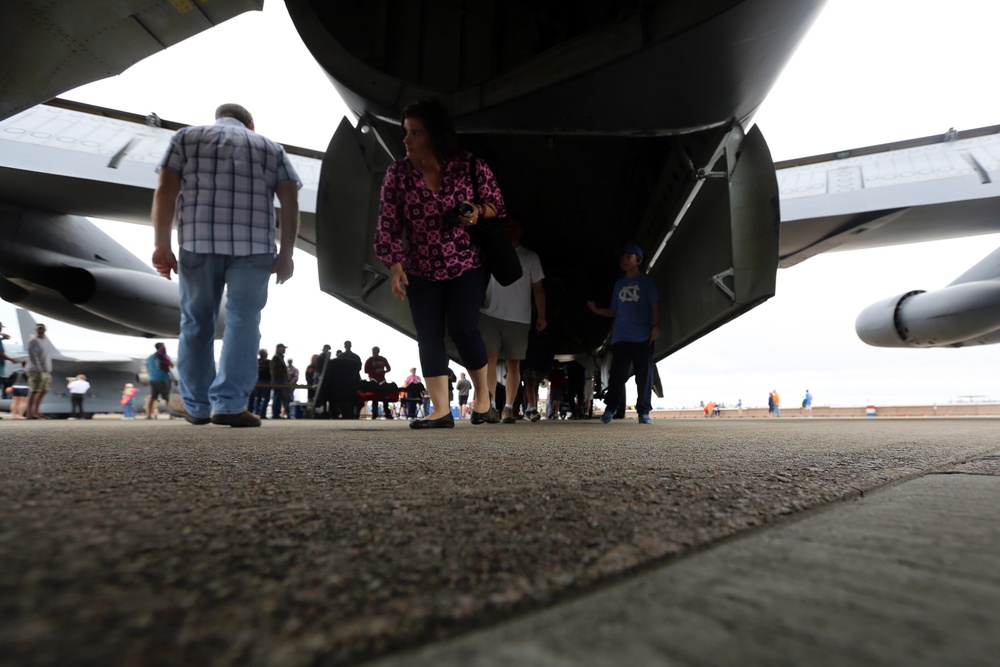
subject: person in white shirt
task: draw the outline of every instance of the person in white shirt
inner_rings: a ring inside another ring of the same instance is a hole
[[[71,403],[71,416],[67,419],[85,418],[83,407],[84,403],[84,399],[91,386],[84,374],[80,374],[76,376],[67,378],[68,381],[67,388],[70,393]]]
[[[508,217],[505,222],[506,230],[515,248],[523,270],[522,277],[505,288],[491,278],[487,290],[484,305],[479,314],[479,328],[487,349],[487,379],[491,387],[491,400],[495,401],[497,380],[496,365],[501,353],[506,361],[506,388],[504,406],[499,420],[503,423],[515,423],[513,407],[517,391],[521,382],[520,363],[526,356],[532,309],[532,296],[537,310],[536,330],[540,332],[547,327],[545,295],[542,283],[544,275],[539,257],[536,253],[522,246],[520,242],[523,232],[521,224],[516,218]],[[536,405],[525,405],[526,416],[533,421],[532,417],[536,409]],[[495,408],[490,408],[491,417],[495,418]]]

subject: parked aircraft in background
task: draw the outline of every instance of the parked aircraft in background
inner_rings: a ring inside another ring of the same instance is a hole
[[[66,387],[68,380],[79,374],[85,374],[91,387],[84,400],[85,413],[89,417],[97,413],[122,413],[120,400],[125,383],[132,383],[140,387],[149,384],[145,364],[145,358],[103,352],[64,350],[57,348],[51,337],[51,328],[46,333],[54,350],[52,358],[53,365],[51,390],[43,399],[39,409],[43,414],[56,418],[64,418],[70,415],[70,397]],[[20,345],[5,344],[7,355],[17,359],[27,359],[27,344],[34,335],[36,322],[30,313],[19,308],[17,314],[21,341]],[[9,411],[11,402],[9,396],[5,395],[0,402],[0,411]],[[6,362],[5,384],[16,369],[14,364]]]

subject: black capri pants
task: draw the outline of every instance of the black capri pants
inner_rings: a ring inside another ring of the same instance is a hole
[[[489,275],[482,267],[469,270],[452,280],[434,281],[407,274],[408,283],[407,294],[413,321],[416,329],[422,373],[426,377],[447,376],[449,360],[445,346],[446,328],[460,355],[463,365],[472,372],[486,365],[487,361],[486,349],[478,328],[478,313],[483,304]]]

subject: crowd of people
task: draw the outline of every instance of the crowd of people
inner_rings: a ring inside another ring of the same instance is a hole
[[[328,344],[306,366],[303,376],[313,410],[360,417],[340,400],[317,395],[327,369],[335,367],[347,386],[364,371],[371,418],[394,418],[393,403],[402,398],[411,429],[452,428],[455,422],[451,406],[457,385],[459,394],[458,416],[476,425],[541,420],[538,386],[549,383],[549,418],[591,416],[586,367],[577,362],[556,366],[549,342],[543,270],[539,255],[521,245],[522,223],[509,213],[495,173],[483,158],[461,149],[451,118],[441,102],[425,98],[406,105],[400,118],[405,154],[388,166],[382,183],[374,244],[375,254],[389,270],[391,295],[408,302],[418,342],[420,377],[415,366],[395,394],[386,379],[392,368],[376,346],[364,365],[347,340],[334,357]],[[263,418],[291,418],[299,373],[283,344],[277,344],[272,355],[260,347],[260,321],[272,273],[280,286],[294,275],[293,255],[299,226],[298,190],[302,185],[283,147],[257,133],[251,113],[239,104],[224,104],[216,109],[214,124],[181,128],[174,134],[160,163],[151,212],[154,230],[153,268],[164,278],[178,277],[181,315],[176,371],[181,402],[169,411],[195,425],[259,426]],[[612,319],[610,376],[601,420],[608,424],[623,406],[625,381],[634,373],[639,391],[637,406],[639,423],[650,424],[653,346],[660,334],[660,299],[654,280],[643,272],[643,250],[630,243],[621,254],[622,277],[613,288],[609,308],[586,303],[592,313]],[[149,362],[150,390],[143,409],[148,419],[157,416],[159,401],[169,399],[172,362],[159,346]],[[40,418],[36,407],[49,387],[38,380],[35,362],[29,363],[26,418]],[[449,367],[445,336],[449,336],[466,370],[459,381]],[[225,292],[225,323],[221,353],[216,365],[213,342]],[[121,405],[126,419],[133,417],[136,386],[124,387]],[[496,267],[513,255],[519,278]],[[510,242],[502,238],[490,233],[500,223]],[[172,232],[176,226],[178,249],[174,252]]]

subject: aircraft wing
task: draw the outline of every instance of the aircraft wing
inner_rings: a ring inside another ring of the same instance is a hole
[[[782,206],[781,266],[790,266],[825,251],[845,250],[1000,232],[1000,125],[961,132],[951,130],[946,134],[785,162],[776,165]],[[865,308],[858,316],[854,327],[862,340],[872,346],[922,348],[1000,344],[1000,250],[996,250],[942,289],[913,289],[880,300]]]
[[[4,3],[3,20],[0,24],[0,120],[81,85],[118,74],[140,60],[244,12],[262,9],[263,0],[74,0],[66,2],[53,2],[49,0],[19,0]]]
[[[171,136],[184,125],[147,116],[57,99],[21,112],[0,122],[0,202],[30,209],[127,221],[149,225],[152,194],[158,184],[155,169],[166,152]],[[303,184],[299,197],[301,224],[297,246],[315,255],[315,205],[322,153],[292,146],[284,146]]]
[[[170,138],[180,125],[138,115],[58,100],[26,110],[0,122],[0,245],[0,298],[39,313],[94,330],[126,335],[176,337],[179,329],[177,282],[163,280],[151,268],[93,225],[84,215],[150,224],[150,210],[157,179],[155,168],[166,151]],[[320,168],[319,153],[288,147],[289,155],[304,185],[300,193],[300,228],[297,246],[315,253],[315,200]]]
[[[60,362],[61,372],[86,373],[100,367],[106,367],[112,370],[126,370],[135,369],[137,363],[142,363],[144,359],[128,355],[91,351],[62,351],[50,340],[52,362]],[[16,308],[18,324],[22,342],[20,353],[27,355],[27,344],[35,335],[36,321],[28,311],[22,308]]]
[[[999,232],[1000,221],[1000,126],[993,126],[822,155],[782,162],[775,165],[779,184],[782,223],[780,247],[780,267],[788,267],[823,252],[864,248]]]

